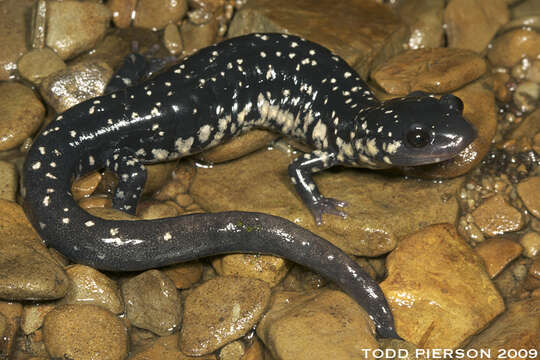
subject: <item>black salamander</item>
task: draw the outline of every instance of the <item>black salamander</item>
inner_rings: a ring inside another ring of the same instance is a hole
[[[475,131],[462,117],[462,102],[455,96],[445,95],[438,100],[423,93],[414,93],[407,97],[379,102],[358,75],[346,62],[323,47],[295,36],[280,34],[253,34],[228,40],[201,50],[163,73],[137,86],[127,87],[84,102],[59,115],[36,139],[28,154],[24,168],[23,188],[25,209],[30,220],[46,243],[76,262],[106,270],[121,271],[143,270],[219,254],[236,252],[275,254],[311,268],[339,285],[365,309],[373,320],[380,336],[398,338],[390,309],[379,286],[350,258],[329,242],[283,218],[260,213],[236,212],[198,214],[147,221],[114,221],[97,218],[80,209],[73,199],[70,188],[73,179],[92,170],[106,168],[115,172],[120,179],[112,202],[115,208],[134,214],[146,177],[144,164],[174,159],[202,151],[255,127],[265,128],[299,139],[317,150],[298,157],[290,165],[289,174],[299,194],[319,225],[324,212],[344,216],[342,201],[323,197],[312,179],[312,174],[336,165],[375,168],[428,164],[452,158],[475,138]],[[115,79],[129,84],[128,79]]]

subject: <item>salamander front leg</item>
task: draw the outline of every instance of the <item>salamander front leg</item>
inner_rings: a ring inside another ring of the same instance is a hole
[[[336,155],[332,153],[317,150],[310,153],[306,154],[294,160],[289,166],[288,170],[291,180],[295,185],[297,191],[304,203],[311,212],[317,225],[322,225],[322,215],[326,213],[340,216],[345,218],[346,214],[341,208],[347,205],[346,202],[335,199],[322,196],[312,178],[312,174],[331,167],[337,164]]]
[[[145,167],[135,155],[132,149],[126,148],[116,149],[106,160],[106,167],[117,174],[119,181],[113,199],[113,208],[132,214],[135,214],[138,201],[143,190],[146,179],[146,171]]]

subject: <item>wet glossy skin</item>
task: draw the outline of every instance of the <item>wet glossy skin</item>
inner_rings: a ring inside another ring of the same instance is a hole
[[[192,215],[148,221],[111,221],[94,217],[79,208],[71,196],[70,187],[73,178],[92,170],[107,168],[117,173],[120,181],[113,200],[115,208],[134,214],[146,177],[144,164],[182,157],[219,144],[254,127],[266,128],[301,140],[317,149],[294,160],[289,168],[290,179],[319,224],[323,213],[342,214],[343,202],[321,196],[311,174],[336,165],[384,168],[392,165],[409,166],[435,162],[453,157],[475,138],[474,129],[461,117],[462,105],[458,98],[448,94],[437,100],[420,93],[380,104],[354,70],[341,59],[319,45],[297,37],[278,34],[255,34],[229,40],[202,50],[153,79],[138,86],[129,87],[79,104],[56,118],[35,141],[29,152],[24,168],[25,209],[30,220],[46,242],[74,261],[107,270],[142,270],[219,254],[236,252],[274,254],[306,266],[337,283],[367,310],[377,327],[378,335],[385,337],[396,337],[392,315],[381,289],[354,261],[327,241],[285,219],[260,213],[234,212]],[[117,81],[128,82],[120,76]]]

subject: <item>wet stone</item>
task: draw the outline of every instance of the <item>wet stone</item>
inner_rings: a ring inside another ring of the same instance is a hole
[[[197,9],[203,9],[209,12],[213,13],[224,7],[226,2],[225,0],[188,0],[189,7],[196,10]]]
[[[364,79],[368,74],[370,69],[386,60],[401,51],[403,45],[409,37],[409,31],[407,27],[389,8],[374,1],[345,1],[321,0],[317,1],[305,0],[251,0],[238,11],[230,25],[228,36],[232,37],[255,32],[283,32],[303,36],[330,49],[345,59]],[[305,15],[309,10],[309,16]]]
[[[224,276],[237,276],[255,278],[267,282],[271,287],[277,285],[285,276],[289,270],[292,264],[286,260],[278,257],[266,255],[233,254],[217,257],[212,261],[212,265],[218,274]]]
[[[397,10],[401,18],[411,29],[411,34],[408,43],[409,49],[428,48],[442,47],[444,40],[443,19],[443,15],[445,4],[444,0],[410,0],[404,1],[398,3]]]
[[[333,359],[337,360],[364,359],[361,349],[370,348],[374,349],[378,347],[374,334],[374,325],[364,310],[348,296],[341,292],[330,290],[323,290],[307,294],[290,297],[285,293],[277,293],[274,298],[273,305],[266,314],[257,328],[257,333],[275,358],[286,360],[300,360]]]
[[[336,216],[326,215],[322,226],[316,226],[311,214],[296,194],[295,190],[287,174],[287,168],[293,157],[278,150],[262,150],[227,163],[216,165],[210,169],[198,168],[190,193],[201,207],[211,212],[238,210],[268,213],[286,218],[328,240],[348,253],[361,256],[376,256],[389,252],[395,247],[397,239],[426,225],[443,221],[455,222],[458,207],[455,195],[463,179],[457,179],[436,183],[414,179],[409,180],[398,176],[391,177],[382,175],[376,172],[357,169],[337,169],[333,171],[324,171],[314,177],[323,195],[345,201],[349,204],[345,209],[348,215],[346,219]]]
[[[61,266],[56,263],[49,253],[28,221],[21,207],[15,203],[0,199],[0,250],[0,299],[15,300],[43,300],[60,298],[66,293],[69,281]]]
[[[0,314],[6,319],[6,323],[3,335],[0,342],[0,357],[8,359],[9,357],[8,355],[12,353],[12,350],[15,346],[16,334],[18,333],[20,325],[20,318],[22,311],[23,306],[19,303],[14,302],[0,301]]]
[[[518,29],[510,31],[496,38],[493,42],[493,46],[488,50],[487,55],[490,62],[493,66],[511,67],[518,63],[522,59],[526,57],[532,59],[537,58],[540,53],[540,34],[533,30],[524,28],[526,29]]]
[[[387,257],[388,278],[381,283],[381,287],[391,307],[396,323],[396,330],[405,340],[417,344],[422,343],[422,348],[454,348],[482,329],[494,318],[504,310],[504,303],[485,271],[482,260],[467,244],[450,224],[440,224],[427,227],[418,232],[408,236],[400,242],[400,246]]]
[[[509,14],[507,6],[504,0],[478,0],[474,1],[466,0],[451,0],[445,9],[444,18],[449,47],[468,49],[481,53],[487,46],[500,27],[509,21]]]
[[[91,305],[65,305],[55,308],[46,315],[43,327],[44,338],[47,351],[51,357],[87,360],[122,360],[127,357],[128,347],[128,341],[127,330],[123,322],[112,313],[99,306]]]
[[[532,15],[540,15],[540,3],[536,0],[526,0],[521,2],[516,6],[511,9],[511,14],[513,18],[518,18],[523,16]]]
[[[226,345],[221,349],[220,348],[219,356],[220,360],[242,360],[242,357],[245,353],[245,348],[244,344],[240,341],[235,341]]]
[[[501,349],[506,352],[510,349],[518,350],[523,349],[527,353],[522,352],[515,358],[522,359],[531,359],[535,357],[530,352],[530,356],[528,350],[538,349],[538,344],[540,344],[540,315],[540,298],[532,298],[510,304],[506,312],[494,321],[488,328],[478,335],[467,345],[467,349],[481,349],[490,350],[492,354],[498,354]]]
[[[217,21],[210,21],[201,25],[197,25],[189,21],[184,21],[181,26],[181,33],[183,41],[185,54],[189,55],[192,54],[198,50],[206,47],[212,44],[216,41],[218,26]]]
[[[0,338],[3,338],[8,324],[7,325],[7,320],[5,316],[1,314],[0,315]]]
[[[178,55],[182,53],[183,49],[183,44],[181,36],[178,27],[174,24],[168,24],[165,28],[163,35],[163,42],[168,51],[173,55]]]
[[[534,258],[540,255],[540,233],[534,232],[529,232],[520,239],[520,243],[524,250],[523,255],[529,258]]]
[[[93,2],[65,1],[58,2],[50,0],[47,4],[47,26],[46,45],[52,49],[63,59],[69,59],[94,47],[104,36],[112,15],[109,9],[104,5]]]
[[[57,113],[61,113],[73,106],[78,104],[84,101],[98,96],[102,94],[109,80],[113,73],[111,68],[105,62],[95,62],[91,61],[76,64],[58,72],[43,80],[40,86],[40,92],[46,102],[54,108]]]
[[[188,295],[185,301],[184,321],[181,332],[180,345],[181,351],[187,355],[196,356],[208,354],[228,343],[245,335],[258,321],[267,307],[270,297],[270,288],[265,282],[255,279],[231,277],[218,277],[204,283]]]
[[[501,235],[505,233],[520,230],[524,224],[524,219],[521,213],[507,202],[502,195],[498,194],[487,199],[477,208],[472,213],[475,223],[481,230],[484,234],[491,236]]]
[[[43,324],[44,319],[47,313],[54,309],[57,305],[53,303],[47,302],[49,303],[39,303],[25,304],[23,310],[21,318],[21,329],[25,335],[31,334],[38,330]]]
[[[137,209],[137,215],[146,220],[159,219],[161,218],[174,217],[179,215],[179,212],[177,208],[169,204],[160,202],[150,201],[146,201],[138,204]]]
[[[113,19],[114,25],[118,28],[126,28],[130,26],[132,21],[132,15],[137,3],[137,0],[108,0],[107,4],[113,15]]]
[[[14,82],[5,82],[0,84],[0,114],[2,114],[0,121],[0,151],[12,149],[22,144],[25,139],[32,136],[43,122],[45,113],[45,109],[42,103],[30,88],[21,84]]]
[[[171,279],[177,289],[185,289],[189,288],[200,280],[202,276],[203,268],[201,262],[197,261],[192,261],[190,262],[173,265],[167,267],[161,268],[161,271]]]
[[[131,360],[191,360],[216,360],[216,356],[212,354],[196,358],[187,356],[180,351],[178,347],[178,333],[165,337],[161,337],[156,340],[148,347],[129,358]]]
[[[475,249],[478,255],[483,259],[490,278],[497,276],[509,263],[520,255],[521,255],[523,248],[517,243],[507,238],[492,238],[481,243]]]
[[[389,94],[400,95],[405,95],[413,91],[420,90],[433,93],[444,93],[452,91],[482,76],[486,70],[486,64],[482,57],[470,50],[445,48],[409,50],[401,53],[374,69],[371,75],[372,79]]]
[[[178,329],[182,320],[182,306],[179,295],[173,282],[164,274],[157,270],[150,270],[128,280],[122,284],[121,288],[126,307],[127,317],[134,326],[149,330],[161,336],[169,335],[173,332]]]
[[[136,3],[135,12],[135,16],[133,20],[133,25],[136,27],[144,28],[152,30],[160,30],[166,27],[170,23],[177,23],[186,13],[188,8],[187,4],[187,0],[140,0]]]
[[[527,113],[536,109],[538,100],[540,97],[540,84],[530,81],[522,81],[516,88],[513,94],[513,99],[514,103],[519,110],[525,113]]]
[[[532,141],[535,135],[540,132],[540,108],[532,113],[526,116],[515,130],[510,134],[510,138],[517,140],[524,137]]]
[[[71,187],[72,192],[74,200],[77,201],[83,198],[88,197],[93,193],[99,184],[102,178],[101,172],[94,171],[74,181]]]
[[[18,62],[18,69],[19,73],[22,77],[36,85],[40,84],[42,80],[57,71],[64,69],[66,65],[62,59],[53,51],[47,48],[42,49],[36,49],[29,52],[22,56]]]
[[[15,167],[12,163],[5,161],[0,161],[0,199],[12,201],[16,201],[16,196],[18,189],[18,176],[17,171]]]
[[[521,182],[517,186],[517,190],[518,194],[527,208],[528,211],[533,215],[540,218],[540,176],[534,176],[528,178]]]
[[[72,265],[65,270],[70,280],[70,285],[65,297],[60,300],[59,304],[75,304],[79,303],[90,304],[101,306],[115,314],[119,314],[124,312],[124,304],[118,287],[115,281],[112,280],[102,273],[90,267],[82,265]]]

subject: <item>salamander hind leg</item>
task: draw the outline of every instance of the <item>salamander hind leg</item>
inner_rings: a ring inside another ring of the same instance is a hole
[[[336,156],[334,153],[317,150],[306,154],[297,158],[290,164],[288,169],[289,175],[299,195],[312,214],[317,225],[322,225],[322,215],[326,213],[340,216],[345,218],[346,214],[341,208],[347,205],[345,201],[325,197],[321,194],[313,180],[312,174],[331,167],[337,164]]]
[[[138,201],[143,190],[147,175],[145,167],[136,156],[133,150],[125,148],[115,149],[112,153],[106,160],[106,167],[117,174],[119,181],[113,199],[113,208],[132,214],[135,214]]]

